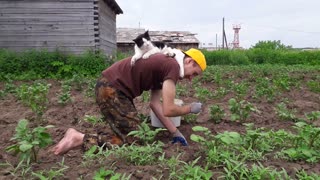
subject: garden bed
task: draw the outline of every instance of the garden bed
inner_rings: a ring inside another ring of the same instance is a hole
[[[212,178],[229,177],[239,178],[242,170],[228,169],[228,163],[232,164],[232,160],[208,160],[208,147],[212,148],[212,144],[197,142],[193,141],[191,136],[198,135],[209,141],[214,141],[218,142],[217,135],[227,132],[236,132],[242,135],[241,137],[247,137],[249,128],[245,124],[252,123],[252,131],[270,133],[270,131],[276,132],[283,130],[299,136],[299,129],[295,128],[297,122],[303,122],[313,127],[315,132],[320,124],[320,118],[308,119],[306,115],[320,110],[319,76],[320,72],[319,68],[313,67],[272,67],[268,66],[242,67],[221,67],[210,67],[203,77],[192,82],[182,81],[177,89],[178,97],[186,104],[199,100],[204,103],[204,110],[197,116],[185,116],[179,129],[188,140],[189,146],[185,147],[175,144],[171,144],[171,138],[167,131],[160,132],[155,138],[155,142],[159,141],[163,143],[150,145],[152,149],[158,145],[162,151],[154,153],[154,159],[146,160],[147,163],[137,164],[138,160],[131,161],[116,154],[111,154],[107,157],[87,155],[79,148],[70,151],[62,156],[57,156],[49,151],[52,146],[61,139],[68,128],[72,127],[82,132],[91,133],[95,131],[95,126],[86,120],[85,116],[101,117],[99,110],[94,100],[92,86],[96,80],[92,79],[86,82],[74,81],[71,84],[70,96],[71,100],[63,104],[59,103],[59,94],[61,95],[62,88],[61,81],[55,80],[41,80],[42,83],[50,84],[47,106],[40,118],[28,106],[24,105],[8,87],[17,88],[24,84],[33,84],[35,81],[16,81],[8,83],[0,82],[0,88],[3,94],[0,101],[0,165],[0,179],[17,179],[37,177],[31,173],[44,174],[50,170],[57,172],[66,179],[92,179],[99,170],[111,170],[112,176],[117,173],[128,176],[132,179],[165,179],[181,177],[205,176],[197,173],[201,172],[206,173],[210,172]],[[278,172],[285,171],[282,177],[288,176],[293,179],[298,179],[305,173],[319,178],[320,174],[319,153],[320,142],[318,137],[313,144],[312,150],[318,154],[312,154],[310,158],[303,156],[295,158],[279,151],[292,148],[289,144],[294,142],[289,139],[283,141],[283,147],[277,143],[277,147],[266,150],[252,148],[249,150],[255,150],[245,161],[236,160],[243,163],[243,167],[251,168],[255,164]],[[19,165],[19,157],[5,151],[6,148],[15,142],[9,140],[14,136],[16,127],[20,119],[27,119],[31,128],[39,126],[54,125],[48,131],[52,138],[54,143],[48,147],[40,150],[37,163],[33,163],[29,166]],[[242,114],[240,118],[232,117],[235,113],[230,108],[230,99],[234,99],[239,104],[243,100],[244,105],[250,104],[256,109],[250,111],[247,117]],[[148,94],[144,94],[134,100],[137,110],[145,117],[149,116]],[[207,127],[210,132],[209,136],[192,129],[197,126]],[[214,114],[212,108],[215,104],[223,113]],[[225,141],[225,150],[232,150]],[[266,140],[274,138],[270,134],[265,136]],[[105,125],[102,130],[110,131],[109,127]],[[235,146],[237,142],[230,142],[230,146]],[[216,115],[223,115],[218,119]],[[184,170],[192,174],[187,175]],[[262,134],[256,135],[262,138]],[[197,167],[201,170],[196,172]]]

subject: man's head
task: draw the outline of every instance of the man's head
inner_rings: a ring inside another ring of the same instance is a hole
[[[187,51],[184,52],[186,55],[184,62],[184,78],[186,78],[190,80],[195,76],[202,74],[202,70],[203,72],[206,68],[206,61],[205,57],[201,51],[193,48],[192,48]]]
[[[184,52],[187,56],[191,57],[200,67],[202,70],[203,72],[206,68],[206,60],[204,55],[201,51],[197,49],[192,48],[190,49],[189,50]]]

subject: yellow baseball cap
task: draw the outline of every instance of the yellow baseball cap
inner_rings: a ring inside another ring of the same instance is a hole
[[[198,65],[199,65],[203,72],[206,68],[206,60],[204,55],[201,51],[197,49],[191,48],[192,49],[188,49],[190,50],[183,52],[190,57],[194,60],[195,60]]]

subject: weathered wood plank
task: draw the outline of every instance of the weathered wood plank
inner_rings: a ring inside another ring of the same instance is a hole
[[[100,0],[98,4],[99,8],[98,6],[99,14],[102,16],[108,16],[113,18],[111,19],[116,19],[116,15],[110,7],[106,4],[104,0]]]
[[[90,35],[94,36],[94,32],[95,33],[93,30],[85,31],[58,31],[60,32],[54,31],[28,31],[30,32],[24,31],[1,31],[0,29],[0,38],[3,36],[75,36],[73,35],[79,36],[83,36]]]
[[[10,19],[19,19],[23,18],[26,19],[30,19],[35,18],[39,19],[43,18],[42,19],[63,18],[67,17],[70,18],[79,18],[83,17],[88,18],[92,18],[96,16],[92,14],[94,13],[85,13],[63,14],[49,14],[45,13],[47,14],[3,14],[1,17],[1,19],[5,18]]]
[[[99,20],[99,25],[102,26],[111,27],[116,26],[116,21],[115,21],[109,17],[107,17],[101,16]]]
[[[93,17],[85,17],[81,16],[77,17],[57,17],[54,16],[45,18],[33,17],[27,18],[23,17],[17,18],[4,17],[6,18],[0,17],[0,23],[3,24],[4,24],[4,22],[39,22],[66,22],[79,21],[83,22],[88,21],[92,23],[93,25]]]
[[[65,2],[94,2],[94,0],[60,0],[58,1]],[[40,1],[40,2],[44,0],[28,0],[31,1]]]
[[[4,9],[0,9],[0,13],[4,15],[5,14],[73,14],[88,13],[92,14],[92,8],[78,8],[74,9],[64,8],[25,8],[21,9],[13,8],[6,8]]]
[[[109,42],[102,41],[102,45],[98,46],[100,47],[98,48],[107,54],[110,54],[115,53],[117,46],[116,48],[116,44],[113,44]]]
[[[103,39],[100,40],[100,45],[107,45],[108,47],[112,47],[116,46],[116,42],[115,44],[114,41],[107,40]]]
[[[89,49],[94,49],[95,47],[102,48],[105,53],[112,53],[116,48],[116,16],[109,6],[105,4],[104,0],[14,0],[8,1],[0,0],[0,47],[7,47],[18,51],[33,48],[40,49],[45,47],[49,50],[54,50],[58,47],[68,52],[77,53],[81,53]],[[93,8],[98,6],[98,12]],[[95,42],[96,38],[100,42]]]
[[[92,47],[10,47],[10,50],[17,51],[17,52],[21,52],[32,49],[36,49],[39,50],[44,49],[49,51],[53,51],[58,50],[62,52],[77,54],[81,54],[89,50],[94,50],[94,48]]]
[[[99,28],[99,48],[108,54],[113,54],[116,49],[116,16],[109,6],[106,4],[104,0],[99,0],[98,6],[99,18],[98,24]]]
[[[53,21],[45,21],[47,22],[39,21],[29,21],[31,22],[25,21],[11,21],[7,22],[3,21],[0,21],[0,24],[9,25],[93,25],[94,23],[94,21],[59,21],[61,22]]]
[[[14,27],[6,26],[6,28],[3,27],[6,25],[1,25],[0,28],[0,34],[8,34],[6,35],[13,34],[17,34],[15,35],[24,34],[31,34],[29,35],[38,34],[51,34],[62,33],[60,34],[66,33],[66,34],[71,33],[75,33],[79,32],[82,33],[93,34],[94,33],[94,29],[93,25],[86,25],[75,27],[71,27],[73,28],[68,27],[46,26],[40,26],[42,27],[36,26],[32,26],[28,25],[28,26],[23,25],[19,27],[17,26]]]
[[[85,46],[89,47],[89,46],[93,47],[95,44],[93,40],[89,41],[90,40],[84,40],[78,39],[77,41],[73,41],[71,42],[66,40],[56,41],[21,41],[18,43],[17,43],[14,41],[1,41],[0,44],[3,47],[32,47],[49,46],[59,46],[63,47],[68,46],[78,46],[80,47]]]
[[[23,41],[61,41],[65,40],[72,41],[76,41],[80,39],[82,40],[86,40],[91,41],[89,40],[94,40],[94,36],[84,35],[58,35],[60,36],[54,35],[43,35],[39,36],[35,35],[33,36],[27,35],[29,36],[23,35],[19,35],[21,36],[15,35],[1,35],[0,33],[0,42],[3,41],[14,41],[18,42]]]
[[[0,30],[10,30],[14,31],[19,30],[40,30],[58,30],[56,31],[63,30],[81,31],[84,30],[92,30],[95,28],[93,24],[84,25],[76,24],[35,24],[31,25],[25,24],[0,24]]]
[[[93,2],[77,2],[79,3],[71,2],[38,2],[14,1],[7,1],[3,3],[0,3],[0,9],[5,8],[15,8],[17,9],[22,8],[20,9],[29,8],[49,8],[47,7],[54,8],[70,9],[87,8],[92,7],[93,10]]]

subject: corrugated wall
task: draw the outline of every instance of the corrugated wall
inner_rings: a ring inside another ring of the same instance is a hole
[[[34,48],[38,49],[45,48],[51,51],[57,49],[78,54],[90,48],[100,48],[108,53],[116,50],[116,28],[115,15],[107,5],[101,3],[101,8],[106,8],[100,10],[100,15],[94,13],[96,8],[93,0],[22,0],[0,0],[0,48],[7,48],[18,51]],[[99,29],[94,29],[97,24],[99,18]],[[100,37],[100,41],[96,40]]]

